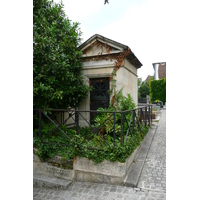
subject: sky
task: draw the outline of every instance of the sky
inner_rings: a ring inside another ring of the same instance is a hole
[[[153,75],[154,73],[152,63],[161,62],[167,62],[168,51],[172,48],[170,43],[174,42],[177,43],[181,37],[182,31],[185,31],[184,22],[188,23],[191,17],[197,20],[195,14],[190,12],[194,10],[198,13],[199,12],[193,1],[175,0],[124,0],[109,0],[109,4],[104,4],[104,0],[62,0],[65,12],[69,19],[73,22],[79,22],[81,31],[83,32],[82,37],[82,43],[95,34],[99,34],[128,46],[140,61],[143,65],[138,71],[138,78],[140,78],[144,81],[148,75]],[[60,2],[60,0],[53,0],[56,2]],[[188,18],[188,13],[190,13],[190,18]]]

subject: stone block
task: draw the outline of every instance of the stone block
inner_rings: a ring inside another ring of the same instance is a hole
[[[76,157],[74,159],[73,167],[75,175],[75,180],[80,181],[96,182],[114,184],[123,184],[124,179],[130,167],[137,155],[138,151],[140,147],[137,147],[134,152],[133,152],[129,158],[127,158],[125,163],[115,162],[111,162],[107,160],[105,160],[102,162],[95,165],[93,161],[86,158],[82,158]]]

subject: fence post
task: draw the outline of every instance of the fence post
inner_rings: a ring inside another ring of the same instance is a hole
[[[143,112],[142,108],[140,108],[140,112],[141,124],[144,124],[142,122]]]
[[[149,127],[150,125],[150,104],[149,106],[149,112],[148,117]]]
[[[65,117],[65,110],[62,115],[63,116],[62,123],[63,124],[65,120],[64,121]]]
[[[42,118],[42,114],[40,109],[39,112],[39,137],[41,141],[41,134],[42,122],[41,124]]]
[[[134,131],[135,121],[135,110],[133,110],[133,115],[132,113],[133,117],[133,131],[132,135],[134,135]]]
[[[115,111],[114,113],[114,147],[115,145]]]
[[[147,124],[147,107],[145,107],[145,128]]]
[[[140,115],[140,111],[139,113],[140,109],[137,109],[137,116],[138,114],[137,125],[140,130],[140,121],[139,123],[140,117],[139,118]]]
[[[122,143],[124,142],[124,118],[123,114],[125,113],[121,112],[121,145],[122,147]]]
[[[60,113],[61,120],[60,122],[62,125],[63,122],[62,111]]]
[[[75,110],[75,115],[76,129],[76,133],[78,136],[79,132],[79,111]]]

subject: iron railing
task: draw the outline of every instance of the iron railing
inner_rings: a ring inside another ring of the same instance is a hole
[[[61,134],[65,136],[68,141],[72,140],[71,139],[66,133],[66,132],[62,130],[63,126],[69,127],[74,126],[76,125],[75,118],[75,110],[65,109],[34,109],[33,112],[33,132],[34,136],[39,137],[42,142],[46,142],[44,137],[42,137],[43,128],[41,123],[46,124],[44,123],[55,126],[50,130],[48,130],[47,136],[55,132],[55,131],[59,131]],[[63,144],[67,144],[66,142]]]
[[[131,110],[121,111],[112,111],[90,110],[91,111],[85,110],[77,110],[55,109],[51,109],[47,110],[41,109],[34,109],[34,131],[35,129],[34,135],[39,137],[43,141],[45,142],[44,138],[42,135],[44,130],[42,124],[46,124],[50,123],[53,127],[47,134],[51,134],[55,132],[58,134],[58,132],[64,136],[65,136],[66,140],[63,140],[63,144],[68,144],[72,137],[72,135],[70,135],[68,130],[73,129],[73,134],[81,134],[80,128],[85,126],[90,128],[92,134],[96,134],[105,144],[109,145],[105,136],[105,132],[111,134],[113,139],[113,144],[115,144],[116,137],[120,137],[121,146],[126,143],[127,138],[129,135],[133,136],[136,128],[140,130],[142,125],[147,126],[152,124],[152,105],[150,104],[148,105],[139,107]],[[90,118],[91,112],[95,116],[94,121],[91,121]],[[63,129],[64,126],[65,132]]]

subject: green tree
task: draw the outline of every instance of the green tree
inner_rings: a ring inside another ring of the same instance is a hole
[[[83,80],[81,73],[82,66],[81,59],[81,53],[77,48],[80,43],[80,38],[81,34],[78,23],[72,23],[65,14],[62,3],[54,3],[53,0],[34,0],[33,3],[33,106],[36,108],[61,108],[74,107],[78,106],[80,102],[84,100],[88,94],[89,87],[85,86]]]
[[[149,83],[148,82],[144,83],[146,82],[142,82],[140,88],[138,89],[138,93],[139,93],[141,98],[145,98],[147,97],[145,96],[150,94]]]

